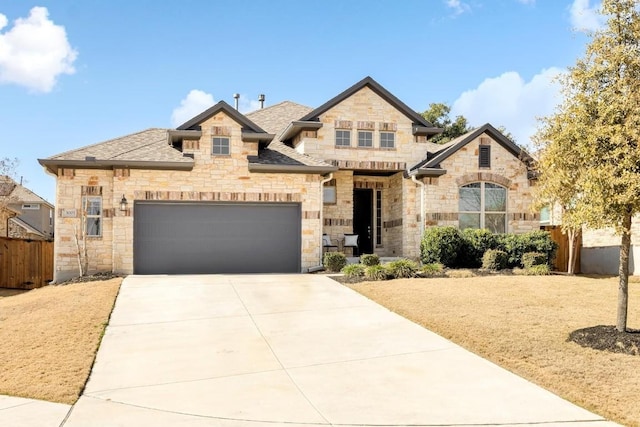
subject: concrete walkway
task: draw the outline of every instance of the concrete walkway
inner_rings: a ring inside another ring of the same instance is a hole
[[[615,425],[516,376],[401,317],[325,277],[314,275],[275,275],[223,276],[132,276],[125,279],[86,389],[63,426],[68,427],[114,426],[262,426],[355,425],[359,426],[402,425],[525,425],[534,424],[599,427]]]

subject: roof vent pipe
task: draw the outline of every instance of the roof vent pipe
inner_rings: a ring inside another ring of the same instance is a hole
[[[258,100],[260,103],[260,109],[263,109],[264,107],[265,96],[264,94],[260,94],[258,98]]]
[[[239,108],[239,99],[240,95],[239,93],[235,93],[234,92],[233,97],[235,100],[235,109],[238,110]]]

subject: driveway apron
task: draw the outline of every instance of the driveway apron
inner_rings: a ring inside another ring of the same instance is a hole
[[[118,426],[258,426],[263,425],[310,426],[317,425],[358,426],[509,425],[605,426],[613,424],[475,355],[321,275],[204,275],[200,276],[130,276],[124,280],[86,389],[65,423],[65,427]]]

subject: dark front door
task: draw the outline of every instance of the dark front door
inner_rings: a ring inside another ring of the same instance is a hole
[[[373,254],[373,190],[369,189],[354,189],[353,200],[354,198],[353,227],[354,233],[359,235],[359,254]]]

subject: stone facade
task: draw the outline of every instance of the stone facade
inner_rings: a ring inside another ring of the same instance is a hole
[[[109,271],[126,274],[133,273],[133,213],[136,201],[147,200],[188,201],[232,201],[297,202],[301,204],[302,215],[301,262],[303,270],[318,265],[320,257],[320,175],[299,174],[249,173],[247,156],[257,154],[258,144],[253,142],[248,143],[241,141],[241,126],[221,112],[202,123],[202,135],[198,143],[184,149],[186,153],[194,155],[195,165],[191,171],[134,169],[92,170],[87,169],[59,170],[57,181],[57,215],[55,239],[55,259],[56,281],[79,274],[77,237],[82,246],[81,217],[83,191],[90,187],[102,196],[103,226],[101,237],[86,237],[88,272]],[[222,126],[230,130],[230,156],[212,156],[211,132],[213,128]],[[124,212],[119,209],[120,200],[123,196],[128,200],[128,209]]]
[[[320,264],[322,255],[321,234],[325,233],[341,247],[344,235],[365,230],[371,239],[373,253],[386,257],[418,258],[422,228],[435,225],[459,225],[459,187],[479,181],[499,184],[507,189],[506,230],[518,233],[538,229],[539,216],[531,212],[532,195],[526,163],[513,152],[518,148],[507,142],[492,126],[489,133],[461,140],[441,163],[428,168],[440,170],[435,176],[416,175],[414,168],[445,151],[446,147],[427,142],[427,135],[434,129],[424,120],[367,77],[357,89],[348,90],[333,103],[308,113],[317,115],[310,119],[297,116],[286,122],[267,110],[253,117],[279,129],[269,129],[275,136],[268,149],[254,141],[257,130],[242,140],[247,124],[237,112],[222,108],[195,118],[175,131],[183,140],[175,152],[160,142],[164,158],[183,165],[183,155],[194,158],[193,166],[164,170],[125,165],[91,169],[57,165],[57,201],[55,255],[56,281],[78,274],[78,248],[86,247],[89,271],[111,271],[128,274],[133,272],[133,221],[137,202],[151,200],[217,202],[293,202],[301,205],[301,266],[303,271]],[[99,195],[102,199],[102,236],[82,238],[82,200],[85,195]],[[213,136],[230,137],[230,155],[211,154]],[[371,195],[371,218],[363,221],[369,207],[364,205],[365,216],[354,213],[354,205],[364,199]],[[490,167],[479,168],[480,145],[491,146]],[[90,147],[78,150],[79,162],[90,161],[93,155]],[[323,187],[335,187],[335,202],[323,200]],[[349,135],[349,144],[336,144],[337,130],[342,138]],[[128,208],[122,212],[118,206],[123,195],[128,202]],[[359,144],[359,131],[366,132],[366,147]],[[286,127],[290,122],[301,127],[289,134]],[[144,149],[146,142],[132,135],[131,139]],[[294,174],[303,163],[306,172]],[[288,103],[286,109],[299,108]],[[279,144],[278,153],[270,150]],[[197,131],[191,126],[197,120]]]

